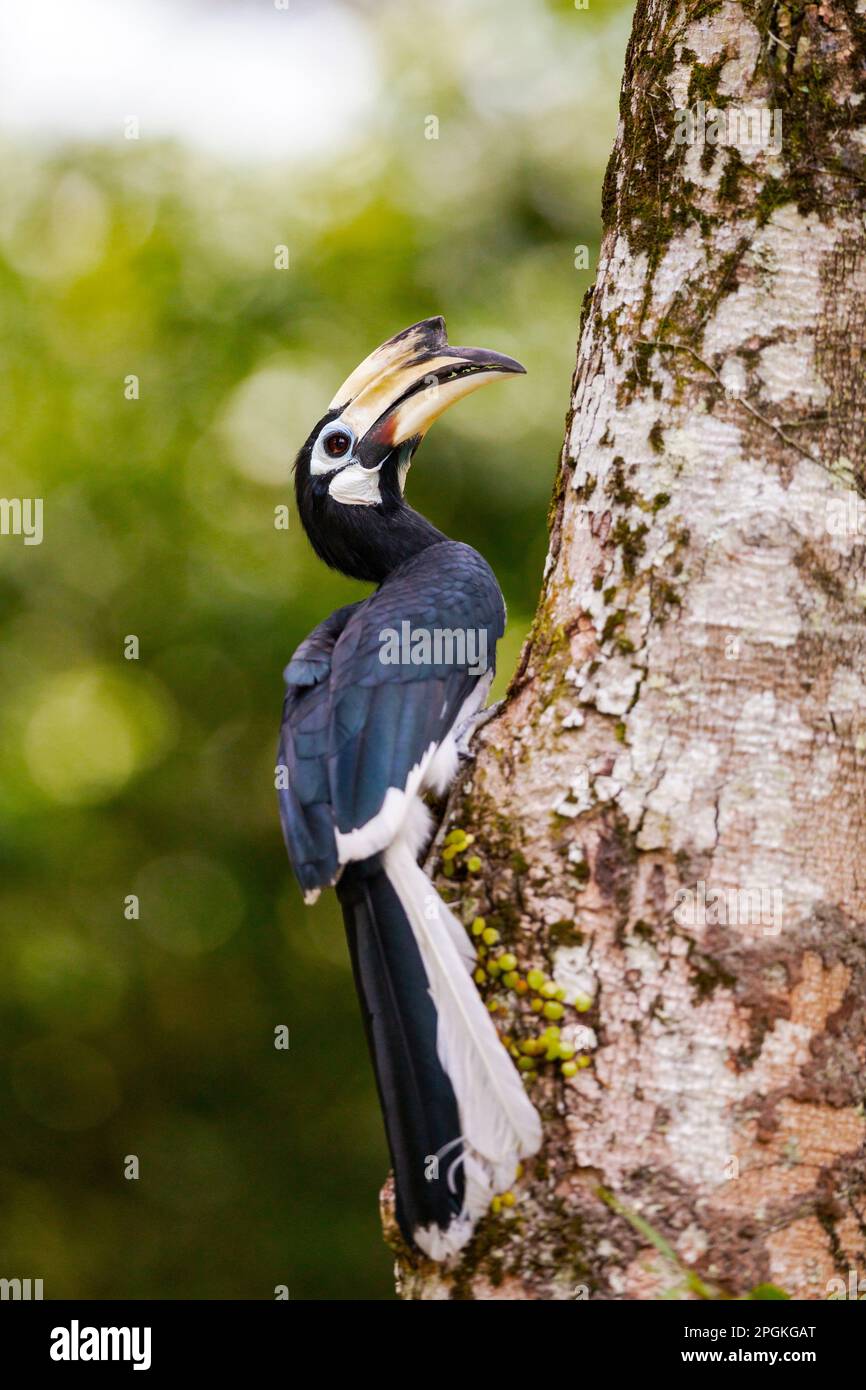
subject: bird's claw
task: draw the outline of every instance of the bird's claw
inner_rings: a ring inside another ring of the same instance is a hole
[[[476,755],[470,746],[476,734],[499,713],[504,704],[504,700],[499,700],[467,719],[456,732],[455,738],[458,757],[461,761],[470,761]]]

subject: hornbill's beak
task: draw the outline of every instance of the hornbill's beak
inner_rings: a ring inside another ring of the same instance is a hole
[[[484,384],[509,375],[525,373],[525,368],[514,359],[488,349],[448,346],[444,320],[438,316],[417,323],[382,344],[353,372],[334,397],[330,409],[339,411],[341,421],[352,429],[358,442],[356,457],[365,467],[375,467],[389,451],[409,440],[420,440],[434,420],[454,403]]]

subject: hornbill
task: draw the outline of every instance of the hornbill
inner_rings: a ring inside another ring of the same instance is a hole
[[[415,323],[380,346],[350,375],[296,457],[295,482],[299,515],[315,552],[330,567],[377,586],[369,597],[335,610],[299,646],[284,672],[287,689],[279,749],[281,819],[290,861],[308,903],[325,887],[336,884],[385,1123],[395,1182],[397,1220],[406,1239],[430,1258],[443,1261],[463,1246],[494,1194],[511,1186],[520,1159],[539,1150],[541,1123],[470,976],[476,962],[469,938],[417,862],[432,823],[423,794],[441,794],[455,776],[461,751],[487,697],[494,669],[476,660],[480,651],[492,653],[506,623],[503,597],[489,565],[473,548],[448,538],[404,501],[403,490],[414,453],[429,426],[448,406],[486,383],[525,370],[516,360],[488,350],[449,346],[442,317]],[[401,660],[385,659],[384,636],[397,632],[413,637]]]

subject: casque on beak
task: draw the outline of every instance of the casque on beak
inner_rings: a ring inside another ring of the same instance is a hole
[[[336,394],[329,409],[339,411],[341,421],[352,429],[358,442],[355,453],[357,460],[366,468],[374,468],[391,450],[412,439],[420,440],[433,422],[451,405],[485,384],[526,370],[518,361],[488,349],[448,346],[444,320],[438,316],[419,322],[388,340],[359,365]]]

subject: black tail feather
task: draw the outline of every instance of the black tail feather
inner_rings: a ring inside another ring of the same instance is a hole
[[[342,906],[356,984],[378,1088],[395,1178],[397,1219],[405,1238],[413,1244],[415,1231],[436,1225],[444,1231],[460,1214],[464,1198],[463,1149],[457,1103],[452,1085],[437,1056],[437,1017],[421,957],[405,913],[378,857],[346,867],[337,890]]]

